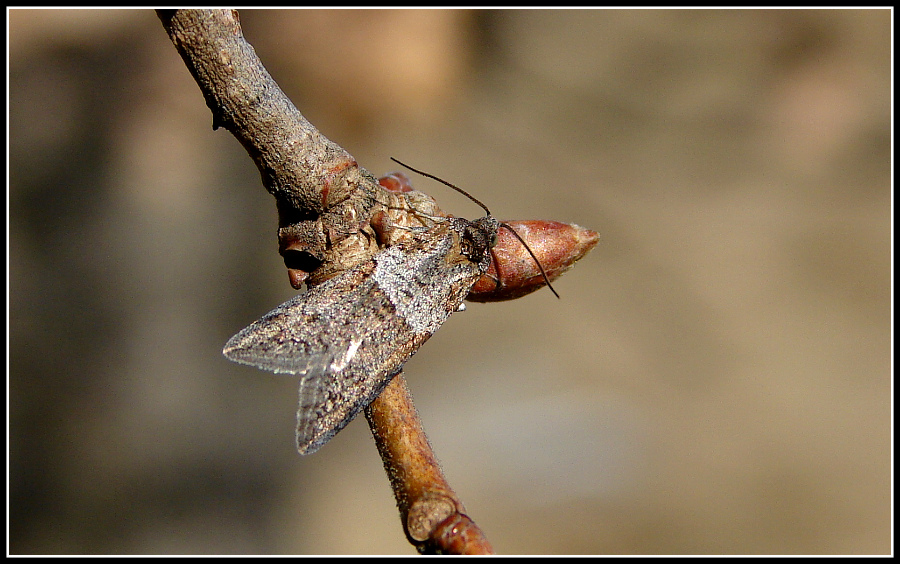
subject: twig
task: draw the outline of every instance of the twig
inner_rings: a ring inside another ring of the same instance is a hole
[[[466,514],[462,503],[446,481],[423,429],[404,378],[400,372],[382,392],[378,399],[364,410],[394,492],[408,539],[423,553],[464,554],[493,554],[493,549],[483,533]]]
[[[358,166],[350,154],[323,136],[302,116],[271,77],[243,36],[236,10],[158,10],[158,14],[168,34],[198,84],[213,115],[213,128],[224,127],[240,141],[260,170],[264,186],[275,198],[279,213],[279,246],[281,251],[302,251],[312,257],[316,267],[295,277],[314,285],[366,259],[379,250],[370,224],[374,215],[408,207],[407,201],[381,188],[374,176]],[[445,480],[413,408],[403,377],[399,374],[382,394],[365,411],[392,484],[408,538],[420,551],[465,554],[493,552],[489,544],[475,524],[464,514],[462,504]]]

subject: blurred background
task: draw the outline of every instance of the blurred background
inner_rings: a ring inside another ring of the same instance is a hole
[[[405,367],[410,388],[449,480],[500,554],[883,554],[892,551],[891,208],[891,11],[883,10],[243,11],[244,33],[274,77],[308,119],[377,176],[395,169],[391,155],[445,178],[478,196],[502,219],[548,219],[576,223],[600,232],[600,244],[556,285],[561,301],[544,291],[504,304],[474,304],[448,322]],[[277,249],[275,207],[250,159],[229,132],[211,130],[211,113],[153,11],[146,10],[9,10],[9,551],[14,554],[412,554],[366,422],[359,418],[316,454],[301,458],[294,449],[297,381],[227,362],[220,350],[230,336],[294,294]],[[450,213],[475,218],[478,207],[434,182],[412,179]]]

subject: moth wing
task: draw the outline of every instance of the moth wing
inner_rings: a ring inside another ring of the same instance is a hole
[[[391,314],[392,306],[371,275],[374,263],[368,262],[349,270],[279,306],[231,338],[224,347],[223,354],[230,360],[268,371],[300,376],[297,434],[298,450],[303,454],[314,452],[347,424],[378,395],[390,379],[425,339],[414,334],[403,319]]]
[[[229,339],[222,351],[228,360],[276,373],[304,375],[310,372],[316,372],[325,364],[329,357],[329,351],[341,347],[341,343],[333,340],[329,342],[318,339],[311,341],[308,337],[317,316],[308,306],[310,292],[296,296],[279,306]]]
[[[374,258],[337,276],[282,304],[230,339],[222,352],[234,361],[277,373],[300,375],[297,437],[298,449],[301,454],[311,454],[330,439],[374,399],[414,353],[460,305],[471,287],[486,268],[486,264],[476,264],[456,256],[450,224],[440,225],[412,243],[388,248]]]
[[[309,371],[300,379],[299,388],[299,400],[297,414],[296,439],[298,451],[302,454],[310,454],[322,446],[342,428],[352,420],[352,416],[348,417],[346,413],[341,415],[341,423],[329,429],[321,424],[322,419],[321,407],[326,404],[328,393],[326,379],[326,371],[324,366],[318,366],[313,370]]]

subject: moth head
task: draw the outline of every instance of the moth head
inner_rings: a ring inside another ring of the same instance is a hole
[[[485,259],[490,260],[490,251],[495,245],[497,241],[497,230],[500,223],[490,215],[473,221],[458,220],[465,223],[460,232],[460,253],[474,263],[482,263]]]

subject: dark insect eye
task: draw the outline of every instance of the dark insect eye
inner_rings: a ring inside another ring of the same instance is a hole
[[[289,269],[296,270],[300,270],[306,272],[312,272],[321,265],[323,261],[307,251],[285,250],[282,254],[285,266]]]

